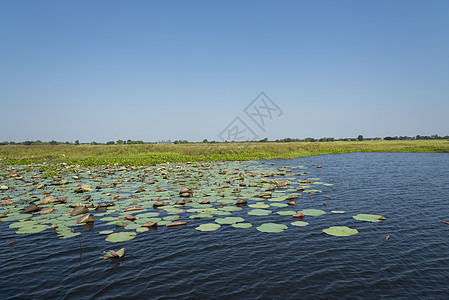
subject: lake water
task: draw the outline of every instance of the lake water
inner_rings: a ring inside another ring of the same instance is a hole
[[[307,166],[311,176],[335,185],[322,188],[323,193],[299,196],[297,209],[318,208],[326,211],[326,215],[304,218],[310,225],[303,227],[290,226],[291,219],[275,214],[264,217],[247,216],[247,208],[233,214],[253,223],[274,222],[289,225],[288,229],[279,233],[258,232],[255,228],[239,229],[224,225],[215,232],[201,232],[193,229],[204,220],[199,220],[178,228],[163,228],[138,235],[132,240],[116,244],[109,243],[95,230],[88,228],[78,237],[62,240],[49,231],[28,235],[17,235],[6,223],[0,224],[0,299],[122,299],[134,297],[141,299],[354,299],[449,299],[449,226],[439,221],[449,221],[449,154],[419,153],[357,153],[350,154],[317,156],[291,160],[274,160],[277,166]],[[357,229],[359,234],[347,237],[336,237],[325,234],[321,230],[331,226],[346,226]],[[103,250],[114,249],[126,247],[125,257],[119,260],[99,260]],[[374,223],[353,220],[352,216],[361,213],[368,213],[386,216],[386,222]],[[330,210],[344,210],[346,214],[331,214]],[[324,165],[320,170],[311,166],[315,163]]]

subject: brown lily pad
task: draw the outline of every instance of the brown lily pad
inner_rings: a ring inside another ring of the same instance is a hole
[[[75,207],[73,211],[69,214],[72,216],[80,215],[81,214],[85,214],[89,212],[89,210],[84,206],[78,206],[76,207]]]
[[[177,222],[173,222],[165,225],[168,227],[173,227],[185,225],[188,223],[184,221],[175,221]]]
[[[94,214],[87,213],[86,214],[82,216],[77,219],[77,224],[84,223],[92,223],[96,221],[93,215]]]

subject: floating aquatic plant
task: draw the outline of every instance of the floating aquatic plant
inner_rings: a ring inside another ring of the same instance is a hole
[[[245,221],[244,220],[244,219],[240,217],[227,217],[223,218],[217,218],[215,221],[216,223],[221,224],[232,224]]]
[[[104,252],[105,255],[99,258],[107,259],[110,258],[119,258],[123,257],[125,253],[125,249],[123,248],[121,248],[121,249],[117,251],[111,250]]]
[[[113,233],[108,235],[108,236],[105,240],[109,242],[121,242],[130,240],[136,237],[136,232],[116,232],[118,233]]]
[[[297,226],[301,226],[301,227],[309,225],[309,224],[308,222],[300,221],[294,221],[296,222],[292,222],[291,225]]]
[[[263,224],[255,228],[259,231],[263,232],[278,233],[283,231],[287,229],[288,228],[286,225],[274,223],[263,223]]]
[[[263,209],[254,209],[250,211],[246,214],[251,215],[260,216],[264,216],[268,215],[272,213],[272,211]]]
[[[350,227],[342,226],[335,226],[325,229],[323,229],[323,233],[324,232],[327,234],[335,236],[349,236],[354,235],[358,233],[358,230],[349,228]]]
[[[303,213],[306,216],[319,216],[325,214],[326,214],[326,212],[322,210],[316,209],[305,209],[299,212]]]
[[[355,216],[353,216],[354,219],[362,221],[375,222],[380,222],[386,219],[382,216],[381,215],[365,214],[358,214]]]
[[[194,227],[208,230],[224,224],[229,224],[235,228],[249,228],[253,226],[242,218],[233,216],[240,211],[252,216],[268,216],[274,212],[273,221],[286,216],[295,215],[295,211],[278,209],[295,203],[286,203],[297,197],[302,193],[293,194],[292,190],[313,193],[322,192],[314,188],[320,184],[326,185],[318,178],[304,178],[307,172],[295,173],[286,172],[286,168],[257,165],[246,166],[238,162],[213,163],[171,163],[145,167],[112,165],[93,168],[83,166],[55,165],[45,165],[27,166],[27,171],[20,172],[8,170],[14,176],[2,176],[2,185],[7,185],[8,189],[0,191],[5,196],[0,207],[0,221],[5,222],[15,221],[9,226],[19,233],[33,233],[49,229],[61,238],[76,237],[84,232],[85,223],[92,229],[101,228],[100,234],[107,234],[106,240],[112,242],[126,241],[154,227],[147,224],[171,227],[183,225],[186,221],[207,218],[216,218],[215,222]],[[258,227],[258,231],[275,232],[288,228],[284,224],[266,223]],[[43,180],[41,176],[43,171],[53,171],[59,173],[57,178],[49,177]],[[303,210],[304,215],[311,216],[325,214],[320,210]],[[296,226],[302,223],[292,222]],[[163,227],[158,233],[164,233]],[[80,224],[82,228],[75,230]]]
[[[234,223],[236,224],[232,224],[231,226],[237,228],[248,228],[252,227],[252,224],[250,223]]]
[[[202,224],[195,228],[196,230],[203,231],[214,231],[221,227],[219,224],[213,223],[204,223],[206,224]]]

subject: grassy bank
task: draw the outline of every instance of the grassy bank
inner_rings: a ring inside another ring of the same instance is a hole
[[[5,164],[54,163],[64,162],[71,164],[93,165],[114,164],[152,165],[157,163],[166,162],[208,161],[213,160],[241,160],[287,158],[296,158],[315,155],[361,152],[434,152],[449,153],[449,142],[445,140],[416,140],[414,141],[375,141],[353,142],[321,142],[309,143],[305,142],[295,143],[253,143],[199,144],[165,145],[148,144],[140,145],[58,145],[24,146],[9,145],[0,147],[0,163]]]

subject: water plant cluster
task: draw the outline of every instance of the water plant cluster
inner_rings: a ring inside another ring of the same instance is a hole
[[[316,208],[304,208],[303,201],[312,202],[314,196],[323,199],[323,190],[334,190],[333,184],[322,182],[320,178],[313,178],[306,166],[279,167],[272,163],[256,162],[188,162],[184,163],[165,163],[152,166],[128,166],[112,165],[96,167],[63,164],[53,165],[0,166],[0,195],[1,199],[0,222],[5,223],[17,234],[29,234],[52,230],[61,240],[81,235],[86,226],[105,236],[105,240],[112,243],[130,240],[141,234],[158,228],[185,227],[204,232],[214,231],[224,227],[242,230],[277,233],[285,230],[307,226],[314,218],[328,214],[340,214],[346,218],[351,218],[343,211],[323,208],[322,201],[316,201]],[[345,236],[359,233],[356,229],[339,226],[333,226],[322,231],[328,235]],[[352,217],[360,221],[379,222],[386,219],[380,215],[360,214]],[[123,253],[113,251],[103,257],[120,257]],[[315,165],[309,168],[316,171],[323,166]]]

